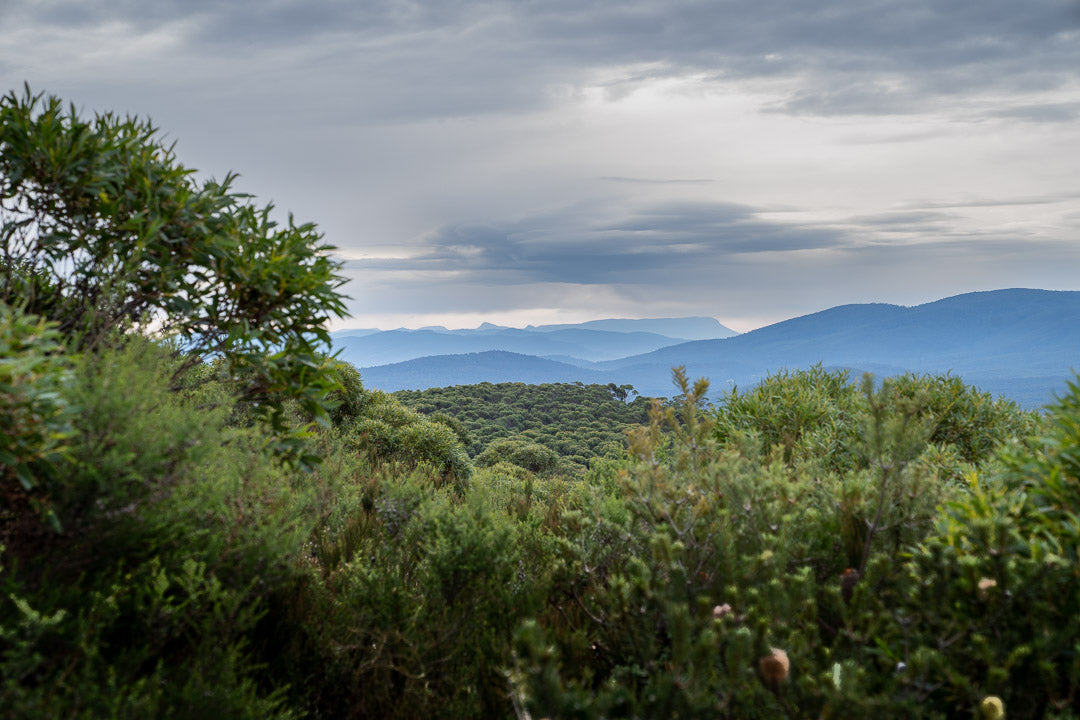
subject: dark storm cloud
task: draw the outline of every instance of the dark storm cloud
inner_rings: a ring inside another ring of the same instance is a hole
[[[756,2],[697,2],[689,0],[556,0],[538,3],[430,0],[366,2],[285,0],[259,2],[63,0],[12,5],[23,26],[86,28],[109,22],[127,22],[139,33],[180,20],[189,51],[203,57],[250,55],[269,60],[292,47],[315,48],[315,57],[299,58],[296,81],[307,72],[311,83],[341,83],[339,91],[356,95],[346,109],[375,118],[426,118],[527,110],[551,101],[556,88],[588,82],[592,70],[634,65],[638,70],[609,81],[613,98],[648,79],[696,73],[717,83],[759,79],[798,79],[788,97],[772,106],[777,111],[804,115],[916,113],[938,99],[986,90],[1031,91],[1058,88],[1075,76],[1080,63],[1080,5],[1074,0],[1032,0],[1019,5],[1013,0],[839,0],[811,3],[800,0],[760,0]],[[1069,118],[1068,108],[1057,108],[1058,116]],[[294,90],[304,98],[302,83]]]
[[[732,317],[747,314],[780,319],[853,301],[887,301],[915,304],[963,292],[999,287],[1073,287],[1073,270],[1080,261],[1080,244],[1067,240],[1018,236],[999,230],[955,232],[936,236],[923,232],[916,212],[906,218],[862,216],[819,230],[810,250],[749,252],[727,250],[724,243],[695,245],[684,235],[654,244],[630,237],[612,246],[598,239],[584,243],[571,213],[547,216],[552,237],[566,231],[579,245],[573,254],[539,241],[546,238],[534,230],[540,217],[527,224],[534,229],[521,233],[521,226],[446,228],[433,236],[431,253],[417,260],[352,263],[347,272],[360,280],[366,306],[390,312],[430,312],[430,298],[438,296],[440,311],[482,313],[489,310],[576,306],[567,299],[596,296],[613,308],[647,308],[651,315],[704,313]],[[904,238],[878,232],[892,220],[909,222],[916,231]],[[733,222],[755,223],[755,213],[736,207],[730,215]],[[793,225],[775,231],[797,235],[806,230]],[[729,209],[721,205],[712,215],[729,216]],[[938,221],[928,214],[923,219],[930,224]]]
[[[517,221],[491,224],[456,224],[431,234],[411,258],[353,261],[350,268],[363,271],[395,271],[393,283],[411,282],[432,289],[439,284],[497,286],[567,283],[583,285],[656,286],[672,284],[702,292],[711,282],[740,283],[738,267],[756,267],[753,283],[769,283],[778,278],[798,275],[798,267],[834,262],[851,270],[858,263],[885,269],[905,256],[904,265],[916,267],[918,262],[987,265],[1045,257],[1080,258],[1075,242],[1033,236],[1028,232],[990,227],[964,230],[965,214],[934,209],[914,209],[857,215],[828,222],[782,222],[762,217],[767,210],[739,204],[718,202],[673,202],[636,207],[631,204],[586,204]],[[993,207],[988,200],[975,200],[954,207]]]
[[[899,301],[1005,285],[1075,287],[1079,196],[1068,157],[1075,155],[1080,114],[1080,2],[1073,0],[546,0],[0,0],[0,81],[9,89],[24,82],[93,108],[147,114],[180,139],[183,159],[210,172],[236,167],[255,194],[317,221],[346,257],[401,257],[349,261],[354,311],[395,313],[560,308],[609,313],[789,315],[855,299]]]
[[[784,224],[762,219],[754,208],[731,203],[691,203],[681,202],[634,208],[575,207],[564,211],[501,224],[456,225],[443,228],[428,238],[419,257],[405,260],[359,261],[356,266],[416,272],[432,271],[468,273],[487,283],[563,282],[589,284],[645,282],[706,266],[714,266],[738,255],[832,248],[846,243],[846,231]]]

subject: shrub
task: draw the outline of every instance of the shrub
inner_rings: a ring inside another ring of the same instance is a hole
[[[1075,717],[1080,711],[1080,563],[1080,382],[1069,382],[1069,393],[1051,406],[1046,435],[1032,448],[1016,446],[1005,455],[1004,469],[993,475],[970,474],[968,491],[944,508],[935,532],[927,537],[912,557],[903,608],[909,624],[902,647],[894,636],[892,646],[897,655],[906,650],[912,656],[909,686],[918,687],[926,702],[951,710],[969,708],[987,695],[1000,696],[1011,718]]]
[[[401,405],[391,396],[379,391],[366,391],[364,414],[345,426],[345,431],[353,440],[352,448],[364,453],[374,461],[397,461],[413,467],[419,464],[427,464],[436,469],[443,479],[459,484],[466,482],[473,471],[467,454],[454,430],[442,423],[432,421]]]
[[[42,319],[26,315],[0,302],[0,492],[3,502],[0,512],[6,523],[12,522],[22,508],[32,506],[58,529],[58,521],[50,501],[51,485],[63,472],[62,462],[71,432],[72,410],[63,395],[69,379],[69,362],[61,350],[59,333]]]
[[[501,438],[491,442],[484,451],[476,457],[476,465],[483,467],[491,466],[501,462],[515,465],[539,476],[549,476],[558,472],[561,466],[561,459],[558,453],[540,444],[512,438]]]
[[[631,435],[632,462],[616,470],[617,485],[601,482],[592,501],[562,512],[554,529],[558,559],[549,603],[540,615],[519,627],[511,676],[516,706],[534,716],[587,717],[804,717],[929,716],[969,714],[1000,687],[970,682],[965,693],[942,692],[953,680],[940,656],[943,647],[962,653],[963,628],[934,600],[935,583],[922,582],[921,610],[907,597],[910,550],[933,534],[940,504],[962,497],[965,489],[923,458],[935,423],[928,411],[934,383],[916,387],[895,379],[844,388],[834,382],[826,394],[855,409],[815,451],[800,417],[813,417],[812,387],[778,388],[779,407],[764,398],[741,419],[757,416],[753,423],[734,422],[719,432],[725,410],[702,412],[707,382],[691,383],[677,370],[680,403],[653,407],[650,424]],[[791,443],[769,439],[756,428],[783,428],[800,429]],[[843,454],[842,471],[819,455],[828,446]],[[978,608],[963,608],[954,595],[944,602],[982,622]],[[1051,614],[1063,622],[1064,601]],[[793,394],[797,412],[784,414]]]
[[[305,412],[320,416],[325,395],[333,384],[319,350],[330,347],[325,322],[344,313],[339,262],[330,259],[315,226],[288,221],[283,227],[271,218],[271,206],[257,207],[231,188],[235,175],[198,184],[149,121],[100,113],[88,121],[55,97],[32,94],[28,87],[23,95],[12,92],[0,98],[0,300],[52,319],[70,344],[85,349],[110,344],[119,328],[172,334],[181,340],[190,366],[207,357],[222,357],[241,398],[269,420],[278,434],[288,425],[282,409],[286,399],[299,403]],[[281,437],[282,450],[292,450],[288,437]]]
[[[68,459],[48,487],[63,532],[34,544],[16,535],[9,550],[16,561],[0,575],[0,676],[0,707],[15,717],[203,717],[220,713],[232,717],[289,717],[283,691],[267,691],[255,652],[269,595],[294,580],[293,562],[310,530],[309,500],[267,452],[256,430],[226,427],[229,407],[203,408],[170,389],[171,370],[177,361],[166,349],[135,338],[123,348],[86,355],[75,362],[62,394],[72,413]]]

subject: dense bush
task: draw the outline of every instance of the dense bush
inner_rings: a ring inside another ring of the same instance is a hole
[[[0,517],[10,522],[22,506],[31,506],[57,527],[57,518],[50,505],[48,484],[57,478],[67,439],[71,432],[71,411],[63,392],[69,376],[68,360],[59,351],[60,334],[43,320],[29,316],[0,302],[0,492],[3,496]]]
[[[247,650],[253,630],[265,610],[264,593],[288,577],[291,558],[305,533],[293,515],[298,503],[288,503],[289,483],[254,431],[227,427],[227,409],[201,410],[168,389],[175,360],[163,349],[138,341],[120,351],[86,356],[78,362],[65,395],[75,409],[68,459],[50,487],[53,506],[63,525],[61,534],[22,533],[10,535],[0,608],[0,656],[4,667],[1,706],[10,717],[200,717],[222,713],[231,717],[289,717],[282,709],[283,694],[258,688],[253,679],[255,663]]]
[[[539,476],[552,476],[561,468],[560,456],[554,451],[540,444],[521,440],[509,439],[498,439],[489,444],[485,450],[476,457],[476,464],[483,467],[491,466],[501,462],[519,467]]]
[[[707,385],[682,382],[682,405],[654,405],[649,423],[632,434],[626,459],[596,466],[582,481],[545,477],[504,461],[473,471],[470,483],[448,482],[444,465],[362,442],[359,428],[399,420],[437,427],[465,458],[456,434],[356,385],[352,415],[314,440],[323,462],[310,474],[275,463],[255,426],[236,425],[226,382],[200,382],[177,394],[170,381],[176,359],[165,349],[142,341],[73,361],[60,393],[72,413],[64,478],[52,495],[62,535],[10,536],[0,583],[0,660],[4,667],[3,706],[9,716],[190,717],[223,712],[236,717],[501,717],[643,717],[970,716],[986,696],[1000,697],[1013,717],[1070,717],[1077,683],[1077,450],[1080,445],[1080,385],[1057,406],[1042,442],[1003,440],[1002,454],[967,467],[960,483],[932,438],[933,380],[914,393],[907,379],[851,387],[859,397],[848,471],[829,471],[809,453],[790,457],[749,426],[719,438],[723,412],[699,408]]]
[[[1019,500],[1015,491],[997,490],[1003,505],[988,513],[978,487],[1010,486],[1009,477],[988,473],[975,488],[953,481],[950,469],[937,462],[942,450],[930,442],[939,417],[930,411],[941,381],[925,380],[916,393],[910,378],[833,390],[856,406],[850,443],[839,446],[852,470],[825,472],[801,443],[769,443],[741,410],[742,429],[719,433],[716,427],[733,419],[698,411],[706,386],[681,380],[682,404],[654,409],[650,425],[635,433],[630,448],[637,459],[620,472],[614,496],[597,496],[590,509],[561,514],[558,535],[580,541],[562,545],[565,572],[553,578],[553,605],[519,630],[513,676],[517,704],[535,716],[570,717],[971,717],[987,697],[1003,697],[1011,715],[1037,717],[1075,707],[1076,650],[1080,637],[1075,621],[1076,565],[1063,560],[1061,574],[1046,573],[1047,554],[1025,549],[1019,535],[977,548],[978,561],[942,549],[987,534],[970,515],[972,506],[1006,524]],[[762,428],[801,427],[782,402],[756,412]],[[1056,470],[1032,466],[1031,456],[1018,444],[1024,482],[1037,488],[1053,482]],[[773,378],[773,398],[807,397],[806,374]],[[1004,438],[1019,424],[985,428],[990,437]],[[987,608],[1006,598],[1019,604],[988,613]],[[1076,447],[1080,436],[1051,442],[1056,447]],[[1061,546],[1061,528],[1045,533]],[[1017,418],[1005,411],[998,422],[1011,423]],[[1009,567],[1018,574],[1009,580],[999,574]]]
[[[426,464],[436,469],[445,480],[460,484],[468,479],[472,471],[472,465],[456,432],[445,424],[427,419],[395,401],[393,397],[380,391],[365,391],[364,412],[341,427],[353,441],[352,446],[356,451],[367,453],[372,460],[397,461],[410,466]]]
[[[1013,718],[1076,717],[1080,708],[1080,513],[1080,383],[1070,383],[1070,393],[1051,407],[1051,421],[1035,448],[1006,453],[1003,471],[988,477],[970,476],[968,491],[944,507],[936,529],[917,548],[908,567],[909,576],[902,590],[910,621],[919,634],[914,637],[911,684],[920,684],[926,702],[945,708],[964,708],[983,694],[1002,696]]]
[[[471,441],[465,445],[471,456],[477,457],[495,441],[506,440],[541,445],[556,453],[562,460],[561,471],[581,476],[596,458],[619,458],[625,449],[625,430],[647,420],[648,399],[639,397],[630,402],[625,402],[633,390],[631,386],[610,386],[563,383],[528,385],[521,383],[481,383],[474,385],[397,392],[393,395],[404,404],[434,419],[442,416],[460,425],[459,435]]]
[[[766,451],[781,447],[785,461],[793,463],[808,459],[824,462],[827,470],[843,472],[859,467],[864,459],[859,457],[857,450],[862,431],[860,420],[867,410],[865,396],[844,370],[831,371],[815,366],[807,370],[782,371],[768,375],[760,384],[745,393],[735,389],[723,395],[714,414],[717,438],[723,441],[740,432],[754,433]],[[919,417],[929,430],[928,441],[941,449],[951,448],[959,462],[978,463],[987,460],[996,448],[1011,437],[1023,437],[1034,431],[1033,414],[1024,412],[1012,401],[999,399],[965,384],[955,376],[918,376],[908,374],[889,379],[892,403],[915,403]]]
[[[70,347],[89,350],[111,342],[119,329],[172,334],[181,341],[191,366],[208,357],[221,357],[241,399],[270,421],[277,435],[285,431],[284,401],[299,403],[308,412],[319,416],[332,381],[320,353],[330,346],[325,322],[344,313],[338,262],[330,258],[314,224],[276,223],[270,206],[256,208],[246,196],[231,190],[235,176],[198,183],[149,121],[105,113],[87,119],[58,99],[27,90],[23,94],[9,93],[0,98],[0,301],[54,321]],[[281,436],[282,450],[299,451],[294,437]]]

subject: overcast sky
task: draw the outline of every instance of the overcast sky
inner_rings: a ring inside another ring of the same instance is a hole
[[[240,188],[318,225],[346,262],[351,327],[571,322],[602,317],[713,316],[738,331],[852,301],[915,304],[968,291],[1015,287],[1080,290],[1080,0],[520,0],[512,3],[459,0],[0,0],[0,91],[32,85],[84,108],[148,116],[176,142],[179,159],[210,177],[240,172]]]

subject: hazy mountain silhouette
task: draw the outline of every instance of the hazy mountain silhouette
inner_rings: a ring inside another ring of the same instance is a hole
[[[591,370],[553,360],[503,351],[487,351],[485,352],[425,357],[399,363],[362,369],[361,374],[365,386],[391,392],[404,389],[419,389],[481,383],[521,382],[535,384],[578,381],[588,384],[608,382],[606,372]]]
[[[402,387],[434,387],[483,381],[562,382],[568,381],[632,383],[642,395],[672,395],[671,367],[683,365],[691,377],[708,376],[716,392],[738,385],[750,387],[772,370],[804,368],[817,363],[885,376],[903,372],[934,373],[950,372],[983,389],[1010,397],[1031,408],[1047,402],[1080,367],[1080,292],[1010,289],[961,295],[913,307],[879,304],[847,305],[792,319],[734,337],[681,343],[609,361],[582,363],[578,354],[558,351],[544,354],[570,356],[567,362],[482,353],[465,364],[451,358],[426,358],[424,365],[393,366],[363,371],[364,379],[374,387],[402,371]],[[515,364],[522,369],[514,376]]]
[[[524,329],[505,328],[487,324],[468,330],[450,330],[440,327],[369,332],[339,331],[331,334],[335,348],[340,350],[343,359],[359,367],[365,367],[399,362],[427,356],[502,350],[536,356],[561,356],[588,361],[610,360],[643,353],[684,342],[711,329],[714,337],[726,337],[730,332],[714,319],[690,319],[686,324],[679,319],[646,321],[612,320],[577,325],[532,327]],[[650,327],[678,329],[690,332],[690,337],[637,330],[637,323],[645,323]],[[597,328],[607,323],[625,330],[606,330]]]
[[[608,319],[591,321],[570,325],[564,324],[533,326],[527,326],[527,330],[539,332],[548,332],[567,329],[582,329],[607,331],[623,333],[636,332],[653,333],[673,338],[688,340],[719,339],[734,336],[738,333],[723,325],[713,317],[686,317],[682,318],[637,319]]]

